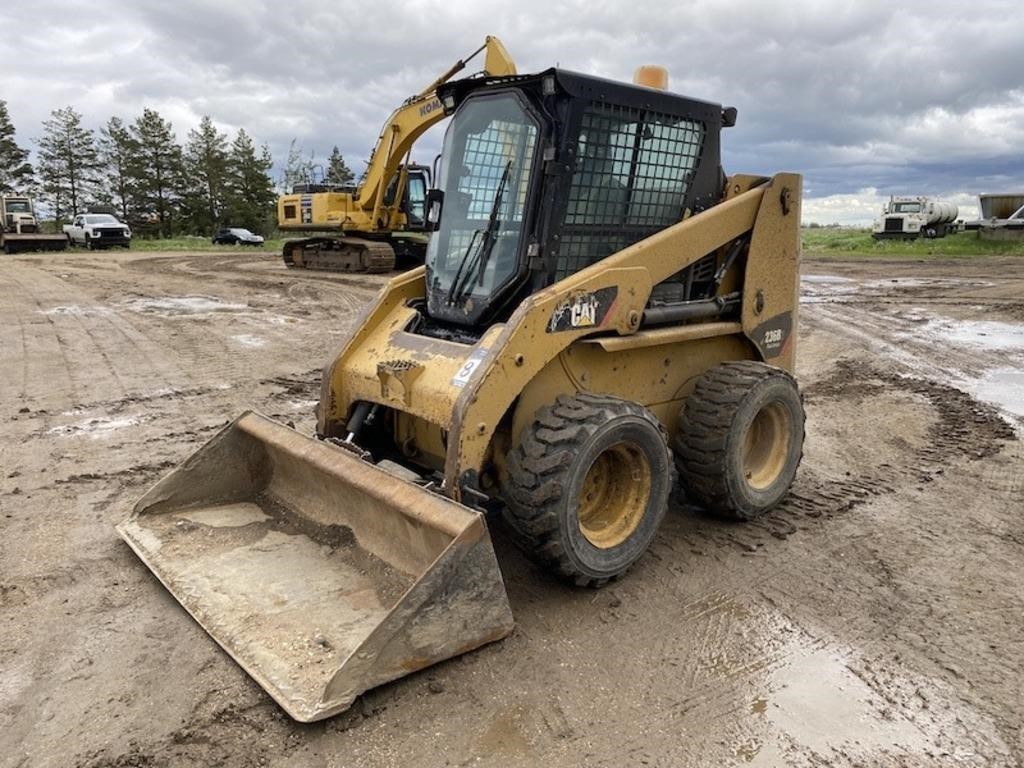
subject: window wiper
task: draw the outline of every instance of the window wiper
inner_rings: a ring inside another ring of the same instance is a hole
[[[449,305],[454,304],[456,290],[467,264],[469,260],[469,256],[478,237],[482,231],[476,228],[473,233],[461,260],[445,298],[445,303]]]
[[[469,289],[475,277],[482,281],[491,252],[497,239],[497,233],[502,221],[498,217],[503,201],[513,161],[509,160],[506,165],[498,185],[480,247],[464,271],[461,264],[452,286],[448,299],[449,304],[460,302]]]

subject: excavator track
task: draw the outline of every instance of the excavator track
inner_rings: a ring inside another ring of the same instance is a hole
[[[394,270],[396,262],[395,251],[390,245],[384,242],[352,237],[339,237],[335,238],[312,238],[286,241],[282,253],[284,264],[290,268],[302,268],[314,270],[356,273],[385,273]]]

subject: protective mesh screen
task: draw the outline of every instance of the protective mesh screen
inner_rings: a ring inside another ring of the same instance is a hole
[[[576,167],[570,187],[568,206],[558,253],[556,278],[560,279],[658,231],[681,220],[689,183],[702,149],[705,130],[703,123],[655,112],[595,102],[584,113],[578,142]]]
[[[468,212],[468,219],[485,220],[489,217],[494,197],[508,161],[512,159],[513,163],[504,198],[504,213],[514,221],[522,221],[527,189],[524,183],[532,166],[535,128],[532,124],[495,121],[487,130],[467,138],[463,159],[465,175],[460,179],[458,189],[472,196]]]
[[[475,133],[467,133],[461,152],[457,152],[449,172],[455,174],[456,188],[446,197],[445,206],[449,213],[448,222],[457,222],[450,230],[442,223],[442,231],[435,235],[438,251],[432,263],[433,273],[444,273],[453,279],[463,262],[471,262],[483,244],[483,234],[487,227],[501,187],[500,204],[495,211],[496,224],[486,266],[470,285],[471,293],[486,296],[514,272],[530,178],[534,165],[534,154],[538,129],[534,123],[528,120],[511,96],[507,100],[517,110],[510,119],[502,119],[500,113],[492,117],[484,128]],[[493,102],[480,102],[479,109],[483,114],[501,109]]]

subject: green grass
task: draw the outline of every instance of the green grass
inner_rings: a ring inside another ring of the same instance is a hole
[[[962,232],[937,239],[895,240],[873,240],[870,229],[855,229],[805,228],[801,230],[804,256],[825,257],[936,258],[993,255],[1014,255],[1024,256],[1024,242],[999,242],[979,239],[974,231]]]
[[[133,238],[131,245],[131,250],[146,252],[167,252],[200,251],[225,252],[244,251],[281,253],[283,240],[279,239],[268,240],[261,246],[237,246],[213,245],[208,237],[179,237],[166,239],[155,239]]]
[[[841,258],[855,257],[904,258],[935,258],[992,255],[1024,256],[1024,242],[997,242],[978,239],[975,232],[962,232],[939,239],[895,240],[874,241],[869,229],[802,228],[801,233],[804,256]],[[284,240],[280,238],[267,240],[261,247],[212,245],[208,237],[180,237],[168,239],[132,239],[132,250],[144,252],[172,252],[195,251],[224,252],[234,251],[280,253]]]

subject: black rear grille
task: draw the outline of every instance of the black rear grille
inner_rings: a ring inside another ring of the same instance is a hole
[[[903,219],[898,217],[890,217],[885,219],[885,232],[903,232]]]

